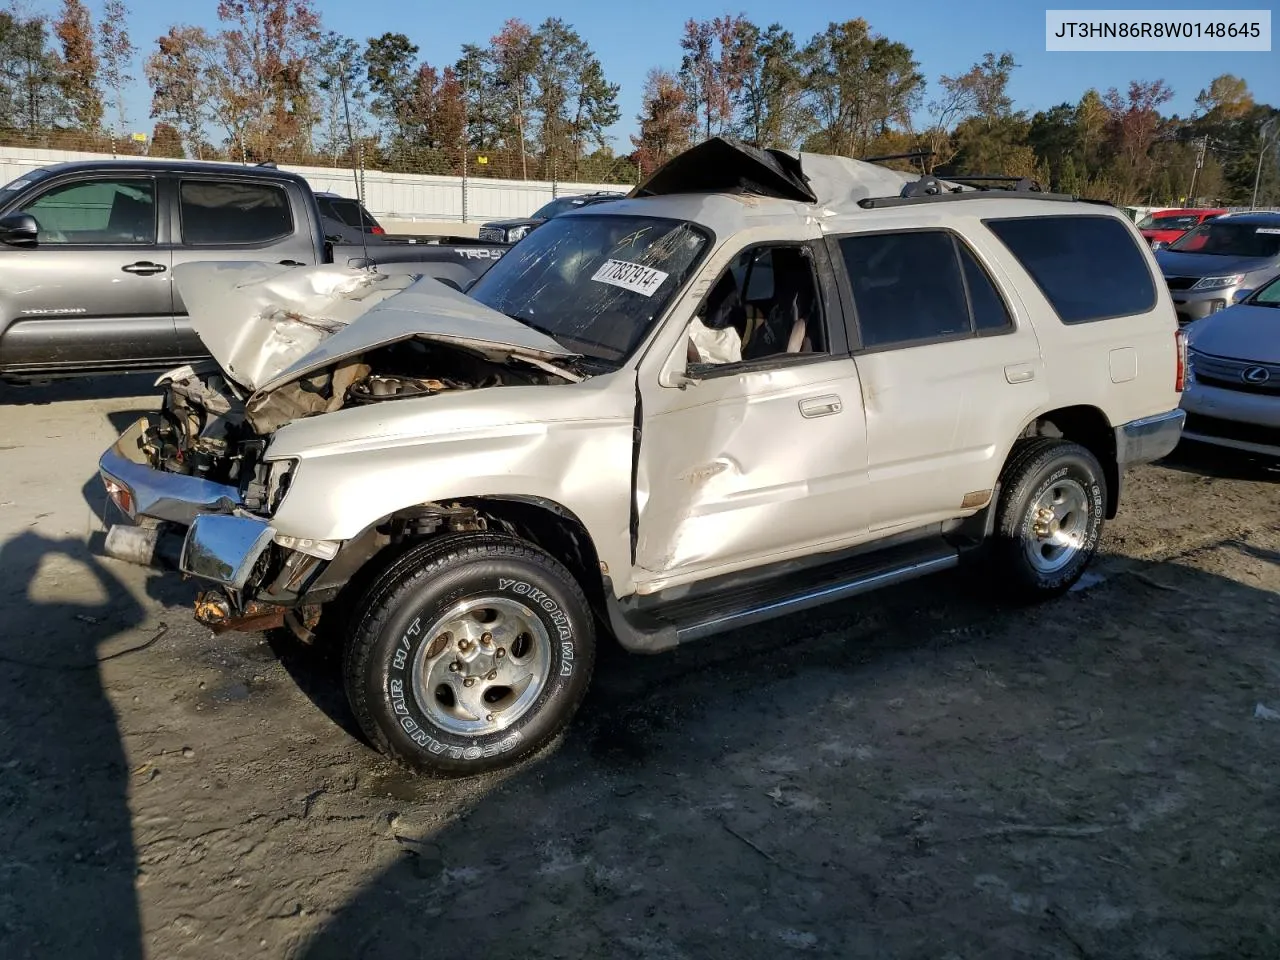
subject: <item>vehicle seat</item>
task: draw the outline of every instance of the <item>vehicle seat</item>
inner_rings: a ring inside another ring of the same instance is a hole
[[[757,323],[753,323],[745,341],[743,356],[747,360],[777,355],[812,351],[812,342],[808,329],[809,318],[813,316],[815,309],[812,274],[807,261],[798,250],[780,248],[773,250],[774,295],[766,313]]]
[[[152,239],[154,220],[153,205],[149,202],[137,199],[121,192],[117,192],[113,199],[107,227],[108,231],[113,237],[124,238],[135,241],[147,241]]]

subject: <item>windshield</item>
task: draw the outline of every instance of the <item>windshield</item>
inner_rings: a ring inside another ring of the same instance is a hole
[[[1199,215],[1183,215],[1179,216],[1169,216],[1145,217],[1138,225],[1139,229],[1160,230],[1187,230],[1197,225],[1200,219]]]
[[[551,221],[533,232],[485,272],[467,292],[473,299],[547,334],[567,348],[585,356],[621,364],[642,341],[678,290],[683,286],[710,243],[705,232],[686,222],[642,216],[594,216],[585,214]]]
[[[1171,251],[1237,257],[1267,258],[1280,256],[1280,222],[1259,224],[1227,220],[1209,220],[1185,234],[1166,248]]]
[[[1276,308],[1280,308],[1280,276],[1277,276],[1256,291],[1249,299],[1249,304]]]
[[[569,197],[564,197],[553,200],[541,207],[532,215],[531,219],[540,219],[545,220],[553,218],[575,207],[575,198]]]
[[[354,227],[377,227],[377,222],[363,210],[357,201],[346,198],[321,198],[321,204],[323,212],[346,225]]]

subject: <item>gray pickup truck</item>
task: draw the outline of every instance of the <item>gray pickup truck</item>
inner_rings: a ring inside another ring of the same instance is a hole
[[[208,356],[206,348],[189,324],[186,309],[171,280],[175,265],[195,261],[253,260],[303,266],[372,260],[383,273],[423,274],[463,290],[507,251],[505,246],[454,239],[448,243],[364,243],[328,233],[315,195],[304,178],[269,166],[243,167],[224,164],[126,159],[58,164],[38,169],[0,188],[0,379],[18,381],[108,372],[162,369]]]

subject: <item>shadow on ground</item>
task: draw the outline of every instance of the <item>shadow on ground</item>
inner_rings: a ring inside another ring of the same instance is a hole
[[[135,891],[135,860],[128,800],[129,774],[114,711],[102,686],[100,660],[146,642],[145,612],[111,570],[78,539],[51,539],[29,530],[0,545],[1,594],[7,615],[0,638],[0,670],[8,675],[0,714],[0,955],[9,960],[31,957],[133,958],[143,956]]]
[[[1160,466],[1180,472],[1215,478],[1280,481],[1280,458],[1257,455],[1232,449],[1188,441],[1184,441],[1166,458],[1160,461]]]
[[[153,385],[161,373],[157,372],[70,378],[33,383],[14,383],[0,381],[0,406],[27,405],[47,405],[65,401],[119,399],[150,396],[160,397],[161,391]]]
[[[1280,617],[1272,539],[1264,544],[1217,543],[1223,563],[1243,564],[1270,587],[1252,587],[1187,562],[1113,564],[1102,583],[1042,607],[993,613],[959,577],[944,577],[651,659],[604,656],[585,708],[561,751],[511,774],[461,813],[432,807],[430,783],[412,784],[389,822],[402,856],[288,955],[315,960],[419,956],[509,958],[771,958],[779,956],[966,958],[1194,957],[1271,958],[1280,955],[1280,769],[1275,764],[1280,728],[1266,711],[1280,708]]]

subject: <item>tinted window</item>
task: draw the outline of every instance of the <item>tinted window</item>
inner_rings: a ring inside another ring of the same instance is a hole
[[[232,182],[183,181],[180,186],[181,219],[183,243],[190,245],[252,245],[270,242],[291,235],[293,229],[287,194],[284,188],[276,185]]]
[[[150,244],[156,241],[156,217],[153,180],[147,179],[104,179],[70,183],[51,188],[20,211],[34,216],[39,226],[39,244]]]
[[[1070,324],[1144,313],[1155,305],[1156,289],[1144,255],[1123,223],[1110,217],[1084,216],[1047,216],[1034,218],[985,220],[986,224],[1021,263],[1054,308],[1062,322]]]
[[[865,234],[841,238],[839,242],[851,285],[863,347],[873,347],[939,339],[969,333],[972,329],[960,266],[952,236],[945,231],[920,231],[894,234]]]
[[[975,330],[980,334],[1009,330],[1013,322],[1006,305],[989,276],[970,251],[962,244],[958,244],[971,306]]]
[[[330,215],[351,227],[369,227],[376,226],[376,222],[364,212],[357,201],[346,198],[328,199]]]

